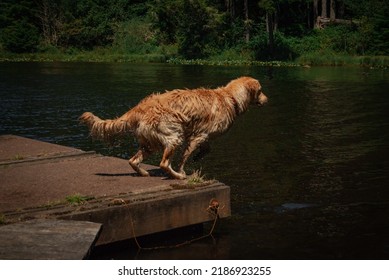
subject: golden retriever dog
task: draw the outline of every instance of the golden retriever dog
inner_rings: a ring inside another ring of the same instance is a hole
[[[166,92],[162,94],[153,94],[145,98],[136,106],[120,117],[112,120],[103,120],[88,111],[80,116],[80,121],[88,126],[92,137],[110,142],[119,136],[129,133],[133,133],[137,139],[139,146],[139,151],[128,161],[132,168],[142,176],[149,176],[148,172],[140,166],[142,160],[153,152],[163,150],[163,155],[159,166],[173,178],[182,179],[186,178],[184,166],[192,152],[204,144],[211,138],[221,134],[229,129],[237,116],[245,112],[250,104],[264,105],[268,99],[262,91],[261,85],[257,80],[250,77],[241,77],[230,82],[226,86],[213,89],[200,88],[196,89],[179,89]],[[174,153],[181,144],[185,146],[178,172],[171,167],[171,160]]]

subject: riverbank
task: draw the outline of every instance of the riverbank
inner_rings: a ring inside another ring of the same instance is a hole
[[[339,55],[331,56],[310,56],[308,55],[300,57],[294,61],[270,61],[244,60],[217,60],[209,59],[211,60],[199,59],[192,60],[178,59],[170,59],[166,62],[174,64],[191,65],[207,65],[230,66],[239,66],[243,65],[252,66],[279,67],[300,67],[323,66],[358,66],[379,68],[383,68],[385,69],[389,67],[389,57],[383,56],[343,56]]]
[[[71,53],[63,52],[48,53],[44,52],[36,53],[25,53],[19,54],[7,52],[0,52],[0,62],[117,62],[140,63],[165,63],[185,65],[232,66],[244,66],[289,67],[326,66],[358,66],[380,68],[389,68],[389,56],[358,56],[325,54],[319,54],[315,53],[302,55],[293,61],[263,61],[253,60],[248,57],[237,58],[235,54],[232,58],[227,56],[223,57],[212,57],[208,59],[191,59],[191,60],[171,57],[171,54],[152,53],[148,54],[136,54],[111,52],[110,50],[99,50],[95,51],[75,51]]]
[[[90,51],[78,51],[71,53],[65,53],[60,52],[56,53],[24,53],[20,54],[5,52],[0,52],[0,62],[6,62],[4,61],[13,62],[133,62],[158,63],[162,63],[167,61],[167,57],[162,54],[133,54],[111,53],[107,51],[102,52]]]

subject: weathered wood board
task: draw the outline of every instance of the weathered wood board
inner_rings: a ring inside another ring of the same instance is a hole
[[[86,258],[98,237],[101,230],[102,225],[95,223],[83,221],[62,220],[50,219],[35,219],[25,222],[12,224],[0,227],[0,259],[4,259],[19,260],[23,259],[30,260],[46,260],[53,259],[74,260]]]

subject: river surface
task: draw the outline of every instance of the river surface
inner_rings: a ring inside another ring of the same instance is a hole
[[[82,112],[90,111],[103,118],[119,117],[149,93],[179,88],[214,87],[226,84],[229,80],[244,75],[250,75],[260,80],[269,102],[264,108],[251,107],[248,112],[238,118],[231,130],[211,143],[211,152],[198,162],[188,162],[187,171],[201,169],[206,178],[220,180],[231,187],[232,216],[219,222],[212,237],[178,248],[138,252],[134,243],[130,241],[95,252],[92,258],[150,259],[389,259],[389,253],[389,74],[388,70],[356,68],[274,68],[252,67],[184,66],[157,64],[96,63],[0,63],[0,134],[14,134],[109,155],[126,158],[136,151],[136,144],[132,140],[122,147],[107,148],[100,143],[91,141],[85,127],[79,125],[77,119]],[[184,241],[202,234],[199,230],[193,230],[141,240],[159,245]],[[158,165],[159,155],[145,162]],[[209,224],[202,231],[207,232]]]

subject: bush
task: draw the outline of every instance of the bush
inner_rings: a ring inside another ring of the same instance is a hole
[[[39,43],[39,32],[37,28],[33,25],[25,21],[20,21],[8,26],[2,30],[1,35],[1,41],[2,45],[6,50],[17,53],[31,52],[35,52]]]
[[[188,59],[201,58],[206,56],[205,50],[207,35],[207,29],[209,18],[206,7],[204,2],[200,0],[193,1],[184,1],[182,9],[182,13],[179,15],[180,19],[178,24],[177,31],[178,53],[184,57]]]
[[[250,61],[254,60],[254,57],[252,51],[248,49],[243,46],[239,46],[235,48],[226,49],[211,55],[209,59],[213,61]]]
[[[157,48],[155,36],[156,36],[155,32],[151,28],[151,24],[145,20],[140,18],[135,18],[125,22],[120,23],[116,29],[114,37],[113,47],[116,50],[123,53],[128,53],[147,54],[153,52]]]
[[[364,54],[365,50],[368,49],[369,41],[370,40],[367,31],[363,33],[358,29],[362,28],[352,25],[331,25],[322,30],[314,30],[308,35],[300,39],[296,39],[293,45],[294,51],[299,55],[305,55],[308,53],[325,53],[327,54],[332,53],[354,55],[359,55]]]
[[[205,58],[219,49],[221,42],[220,34],[223,28],[224,18],[223,14],[219,13],[217,9],[207,6],[206,0],[195,0],[191,1],[183,1],[182,8],[177,16],[179,19],[176,34],[176,39],[178,47],[178,54],[187,59]]]
[[[387,56],[361,56],[363,57],[359,57],[359,64],[365,66],[375,67],[380,68],[388,68],[389,66],[389,57]]]
[[[263,32],[254,37],[250,42],[250,46],[253,50],[255,54],[255,59],[258,60],[270,61],[271,60],[291,60],[295,59],[297,55],[293,48],[293,39],[288,39],[280,32],[274,32],[274,40],[273,53],[271,50],[269,45],[269,41],[268,34]]]

